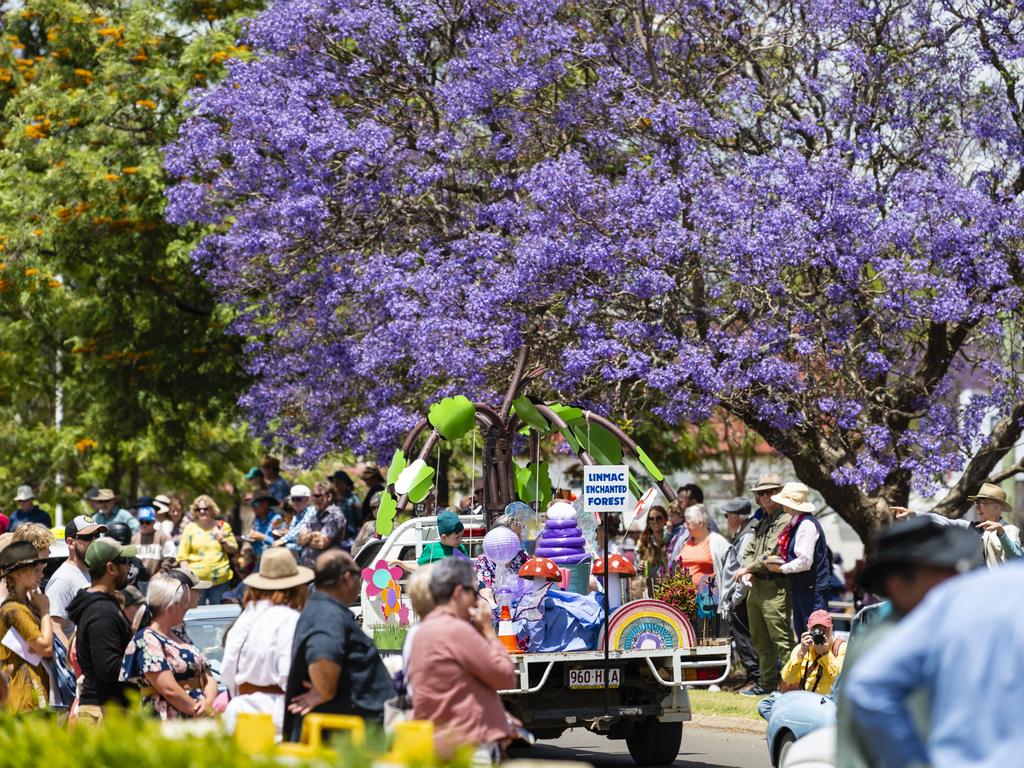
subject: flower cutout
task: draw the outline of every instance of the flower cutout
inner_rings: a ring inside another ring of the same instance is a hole
[[[385,560],[378,560],[373,567],[363,568],[362,577],[367,584],[367,595],[374,598],[392,586],[397,587],[397,582],[402,576],[404,572],[400,565],[389,566]]]

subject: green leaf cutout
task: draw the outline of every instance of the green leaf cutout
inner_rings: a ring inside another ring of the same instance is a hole
[[[583,421],[583,413],[582,409],[572,406],[568,406],[558,403],[548,405],[550,409],[559,416],[571,427],[574,423]]]
[[[622,463],[623,455],[622,448],[617,438],[606,429],[598,425],[584,423],[573,426],[573,431],[582,446],[595,460],[598,464],[607,465],[617,465]]]
[[[386,480],[386,485],[392,485],[397,479],[400,474],[408,465],[405,455],[401,448],[397,448],[394,454],[388,469]]]
[[[534,464],[530,463],[526,467],[516,467],[516,478],[517,494],[520,500],[526,503],[531,504],[537,500],[538,480],[538,473]],[[544,510],[552,497],[552,486],[547,462],[540,462],[539,477],[540,509]]]
[[[543,434],[548,434],[551,430],[551,426],[547,420],[527,397],[523,396],[513,400],[513,409],[525,424]]]
[[[475,406],[469,399],[461,395],[453,397],[448,397],[430,406],[428,414],[428,421],[442,437],[449,441],[459,439],[473,428],[475,424]]]
[[[394,521],[397,510],[397,504],[396,499],[386,490],[381,493],[380,504],[378,508],[375,527],[377,534],[383,537],[390,535],[394,527]]]
[[[646,453],[643,449],[637,446],[636,451],[636,455],[638,459],[653,479],[657,482],[660,482],[665,479],[663,474]]]

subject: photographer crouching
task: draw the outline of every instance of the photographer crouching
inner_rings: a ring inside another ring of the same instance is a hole
[[[846,641],[834,638],[832,632],[833,627],[831,618],[827,611],[815,610],[807,620],[807,631],[802,634],[799,644],[793,650],[781,673],[782,691],[805,690],[827,695],[831,694],[835,681],[841,670],[846,651]],[[762,717],[769,719],[775,700],[782,693],[775,693],[761,701],[757,708]]]

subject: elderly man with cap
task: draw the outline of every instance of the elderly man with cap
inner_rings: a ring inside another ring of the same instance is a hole
[[[750,489],[759,505],[757,513],[759,520],[737,576],[750,586],[747,603],[751,638],[758,655],[759,667],[759,684],[740,691],[743,695],[759,696],[768,694],[778,689],[781,666],[788,657],[792,645],[790,620],[791,606],[785,576],[771,572],[767,566],[768,559],[779,557],[779,536],[789,523],[789,517],[780,505],[771,498],[783,488],[781,478],[775,474],[766,474]]]
[[[791,519],[789,524],[779,535],[779,559],[768,558],[765,565],[771,572],[785,574],[791,598],[794,630],[798,636],[803,632],[808,617],[817,610],[827,610],[829,597],[832,587],[832,567],[830,553],[823,530],[814,513],[815,505],[810,500],[810,489],[802,483],[787,483],[780,492],[772,497],[773,502],[781,504]]]
[[[900,521],[878,532],[875,541],[874,554],[858,577],[858,583],[865,591],[886,597],[889,601],[874,609],[876,619],[869,624],[862,623],[855,632],[844,662],[844,680],[849,679],[864,657],[896,627],[899,621],[917,607],[932,589],[950,578],[981,565],[983,558],[980,539],[970,531],[957,527],[941,526],[924,517]],[[869,768],[876,763],[870,748],[870,734],[859,733],[854,724],[851,706],[842,681],[835,691],[837,703],[837,768]],[[928,700],[922,692],[914,692],[907,701],[907,706],[921,734],[927,731]]]
[[[20,526],[26,523],[37,523],[49,528],[52,524],[50,516],[35,503],[35,496],[31,486],[23,485],[18,487],[14,500],[18,508],[10,518],[8,529],[12,533]]]
[[[68,613],[68,606],[80,591],[89,587],[91,582],[85,559],[86,552],[94,540],[108,532],[108,526],[97,523],[91,516],[79,515],[72,519],[64,528],[65,541],[68,549],[68,558],[57,569],[48,581],[45,592],[49,602],[49,614],[65,640],[75,632],[75,625]]]
[[[1007,500],[1007,494],[1001,487],[992,483],[983,483],[977,494],[968,497],[974,504],[978,519],[976,523],[961,519],[952,519],[931,512],[915,513],[904,507],[892,507],[893,514],[899,519],[917,514],[924,516],[940,525],[967,528],[975,528],[981,532],[985,563],[991,569],[1010,559],[1024,556],[1019,528],[1005,521],[1003,514],[1012,512],[1012,507]]]
[[[316,507],[311,502],[312,493],[308,486],[301,484],[292,485],[290,490],[289,501],[294,513],[293,521],[286,533],[278,538],[271,546],[278,547],[287,547],[298,561],[302,548],[298,541],[299,535],[308,531],[309,524],[315,517],[317,513]]]
[[[139,530],[139,523],[128,511],[117,507],[116,502],[116,494],[110,489],[90,489],[86,494],[86,500],[92,508],[93,512],[92,516],[98,523],[109,526],[115,523],[123,523],[129,526],[133,534]]]
[[[752,542],[758,521],[753,515],[750,501],[738,497],[725,502],[721,508],[725,514],[731,541],[724,561],[722,582],[720,589],[719,612],[723,621],[727,621],[736,653],[744,669],[746,677],[744,687],[753,688],[759,681],[759,661],[751,638],[746,604],[749,587],[737,577],[745,554]]]
[[[125,547],[111,538],[100,537],[89,545],[84,558],[92,583],[88,589],[79,592],[68,607],[68,612],[78,627],[76,638],[77,657],[83,678],[80,689],[78,721],[98,725],[103,719],[104,708],[109,705],[127,706],[126,685],[119,679],[123,657],[132,636],[132,628],[117,599],[116,591],[128,587],[128,558],[135,555],[135,546]]]

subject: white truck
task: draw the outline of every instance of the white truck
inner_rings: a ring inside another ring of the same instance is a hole
[[[706,686],[725,680],[730,670],[730,650],[727,644],[717,645],[606,652],[602,650],[514,654],[518,685],[501,693],[506,709],[521,721],[539,739],[557,739],[566,729],[583,727],[612,739],[625,739],[632,758],[639,765],[666,765],[672,763],[680,751],[683,722],[692,719],[688,688],[695,685]],[[421,517],[400,524],[387,539],[371,541],[355,556],[360,568],[370,567],[379,560],[415,560],[427,543],[438,540],[435,517]],[[461,516],[465,529],[464,542],[472,557],[480,554],[485,523],[481,514]],[[385,622],[377,602],[368,596],[364,582],[360,601],[363,626],[372,635],[374,626]],[[697,669],[719,671],[710,679],[697,680]]]

